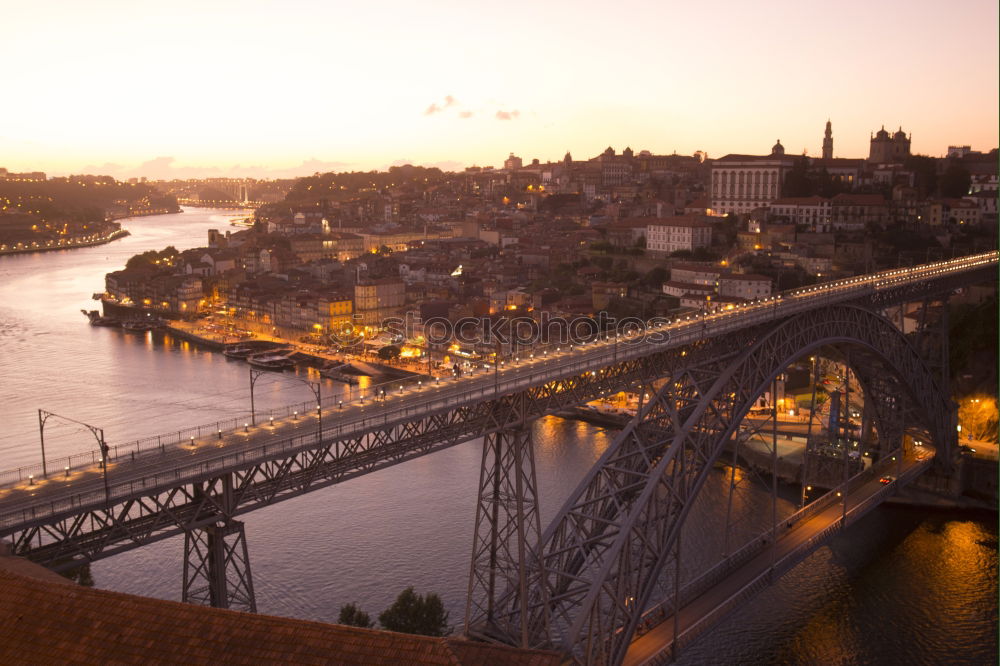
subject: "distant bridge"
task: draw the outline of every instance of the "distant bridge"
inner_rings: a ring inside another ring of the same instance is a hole
[[[477,437],[485,438],[466,620],[467,634],[514,645],[555,648],[582,663],[622,663],[669,656],[724,613],[802,558],[829,535],[872,507],[931,463],[903,445],[906,434],[934,444],[940,465],[950,466],[955,450],[955,413],[941,377],[947,377],[947,319],[907,338],[882,313],[907,302],[945,301],[957,287],[996,279],[997,252],[986,254],[830,282],[735,308],[703,313],[655,327],[640,338],[604,334],[582,345],[541,348],[497,371],[391,390],[378,402],[370,395],[340,406],[334,398],[305,413],[288,413],[270,423],[150,439],[135,452],[107,450],[106,480],[99,466],[71,468],[42,479],[19,470],[0,491],[0,538],[10,539],[16,552],[61,570],[179,534],[185,534],[184,600],[255,610],[244,528],[237,515]],[[758,397],[790,363],[817,350],[835,348],[864,389],[868,426],[864,435],[874,466],[780,523],[772,510],[771,527],[700,577],[681,585],[681,528],[712,467]],[[637,416],[619,435],[542,534],[538,517],[530,421],[623,389],[646,396]],[[876,490],[872,479],[888,469],[896,479]],[[836,491],[846,498],[836,520]]]

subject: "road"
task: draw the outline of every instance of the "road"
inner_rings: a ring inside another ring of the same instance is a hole
[[[836,502],[812,516],[797,522],[780,535],[773,548],[768,547],[732,572],[718,583],[683,606],[676,620],[682,646],[738,604],[744,593],[748,596],[755,590],[749,588],[763,584],[773,566],[781,573],[810,552],[817,543],[810,543],[829,530],[837,528],[843,516],[844,508],[842,502]],[[634,640],[628,650],[623,665],[634,666],[659,662],[674,641],[675,619],[671,614],[650,630]],[[848,524],[859,518],[876,505],[878,496],[896,490],[879,482],[877,473],[847,495]],[[892,487],[912,476],[929,464],[931,456],[928,449],[913,456],[908,456],[899,467],[888,472],[901,480],[892,482]]]

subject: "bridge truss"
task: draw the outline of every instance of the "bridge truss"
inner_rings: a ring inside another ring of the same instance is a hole
[[[842,348],[871,403],[881,456],[898,450],[904,424],[917,423],[950,462],[954,438],[954,411],[940,382],[948,354],[939,350],[932,368],[922,359],[947,338],[922,335],[912,342],[880,313],[895,304],[945,299],[957,287],[995,275],[996,258],[972,272],[937,276],[932,280],[899,281],[834,302],[788,311],[777,308],[745,326],[703,330],[686,342],[639,349],[615,344],[539,373],[438,402],[429,401],[404,412],[372,404],[367,420],[350,426],[324,421],[323,431],[274,441],[252,449],[218,453],[185,466],[4,512],[0,505],[0,537],[10,540],[15,551],[60,571],[179,534],[185,534],[184,600],[254,611],[253,586],[241,514],[475,438],[485,438],[474,533],[466,624],[467,634],[517,645],[560,649],[582,663],[619,663],[657,589],[660,574],[678,565],[680,531],[711,467],[757,397],[791,361],[822,347]],[[539,522],[530,426],[532,420],[621,391],[651,395],[543,532]]]
[[[955,411],[936,374],[924,362],[913,345],[893,324],[870,308],[846,304],[801,314],[781,323],[687,346],[673,357],[661,357],[657,371],[642,380],[637,390],[649,389],[655,395],[611,445],[544,532],[535,556],[526,562],[513,559],[490,568],[490,574],[508,578],[499,598],[470,603],[467,633],[522,646],[555,648],[587,664],[620,663],[655,592],[662,573],[679,567],[679,534],[708,473],[756,399],[791,362],[821,348],[840,348],[865,391],[878,427],[878,450],[883,458],[900,450],[904,424],[918,424],[941,451],[946,465],[955,446]],[[477,531],[516,532],[520,513],[508,511],[506,521],[477,522]],[[472,576],[481,581],[486,575],[474,558]],[[485,477],[479,495],[497,488]]]

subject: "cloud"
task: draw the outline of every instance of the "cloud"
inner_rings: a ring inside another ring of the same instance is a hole
[[[441,103],[435,102],[430,104],[423,113],[423,115],[428,116],[443,112],[448,108],[460,106],[458,101],[453,95],[446,95]]]
[[[466,119],[473,117],[474,113],[475,112],[469,111],[461,111],[458,115],[459,118]]]
[[[517,119],[520,115],[520,111],[516,110],[508,111],[498,110],[495,115],[496,119],[501,120],[510,120]]]

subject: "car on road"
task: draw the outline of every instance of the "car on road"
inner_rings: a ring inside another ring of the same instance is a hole
[[[879,478],[879,483],[883,485],[887,485],[895,480],[895,477],[890,475],[886,475]]]

